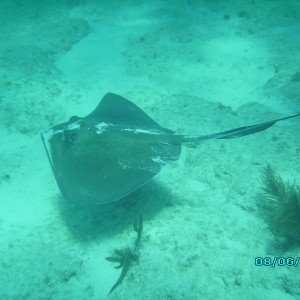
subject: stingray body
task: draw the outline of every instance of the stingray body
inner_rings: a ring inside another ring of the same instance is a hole
[[[168,161],[178,159],[181,151],[181,144],[187,142],[199,142],[209,139],[224,139],[235,138],[255,133],[267,129],[278,121],[298,116],[299,114],[255,125],[242,127],[227,131],[204,136],[189,136],[177,135],[171,130],[162,127],[139,108],[128,100],[115,94],[108,93],[103,98],[97,108],[90,114],[84,118],[76,117],[71,117],[69,121],[52,127],[42,132],[42,139],[58,185],[65,198],[78,202],[97,203],[101,204],[117,200],[129,194],[140,187],[157,174]]]

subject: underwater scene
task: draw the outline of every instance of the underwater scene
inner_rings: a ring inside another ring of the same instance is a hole
[[[147,1],[51,0],[41,1],[1,0],[0,5],[0,212],[0,300],[164,300],[231,299],[300,300],[300,10],[300,0],[223,0],[209,1],[201,0]]]

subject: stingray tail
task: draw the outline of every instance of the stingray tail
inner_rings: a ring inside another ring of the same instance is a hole
[[[263,131],[269,128],[278,122],[281,121],[300,116],[300,113],[294,115],[274,120],[258,124],[247,126],[245,126],[230,130],[218,133],[202,136],[187,136],[183,137],[183,141],[181,142],[199,142],[210,139],[226,139],[237,138],[257,133],[258,132]]]

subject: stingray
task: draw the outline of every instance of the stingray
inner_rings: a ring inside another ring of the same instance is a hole
[[[137,106],[125,98],[109,92],[102,99],[94,111],[83,118],[75,116],[71,117],[68,122],[63,123],[42,131],[42,139],[54,174],[58,185],[64,197],[72,201],[101,204],[115,201],[137,190],[158,173],[167,162],[177,160],[180,156],[182,144],[194,142],[198,143],[210,139],[226,139],[237,138],[259,132],[267,129],[279,121],[286,120],[300,115],[298,114],[254,125],[241,127],[226,131],[207,135],[188,136],[177,134],[172,130],[162,127]]]

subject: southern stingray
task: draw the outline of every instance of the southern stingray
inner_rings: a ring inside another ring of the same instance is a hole
[[[117,200],[131,193],[143,185],[160,171],[163,166],[170,160],[177,160],[181,152],[182,143],[199,142],[210,139],[227,139],[236,138],[256,133],[267,129],[279,121],[286,120],[300,115],[299,113],[294,115],[254,125],[241,127],[223,132],[201,136],[191,136],[179,135],[169,129],[162,127],[137,106],[128,100],[115,94],[107,93],[94,111],[87,116],[82,118],[75,116],[71,117],[69,121],[52,127],[42,132],[42,139],[58,185],[65,198],[79,202],[105,203]]]

